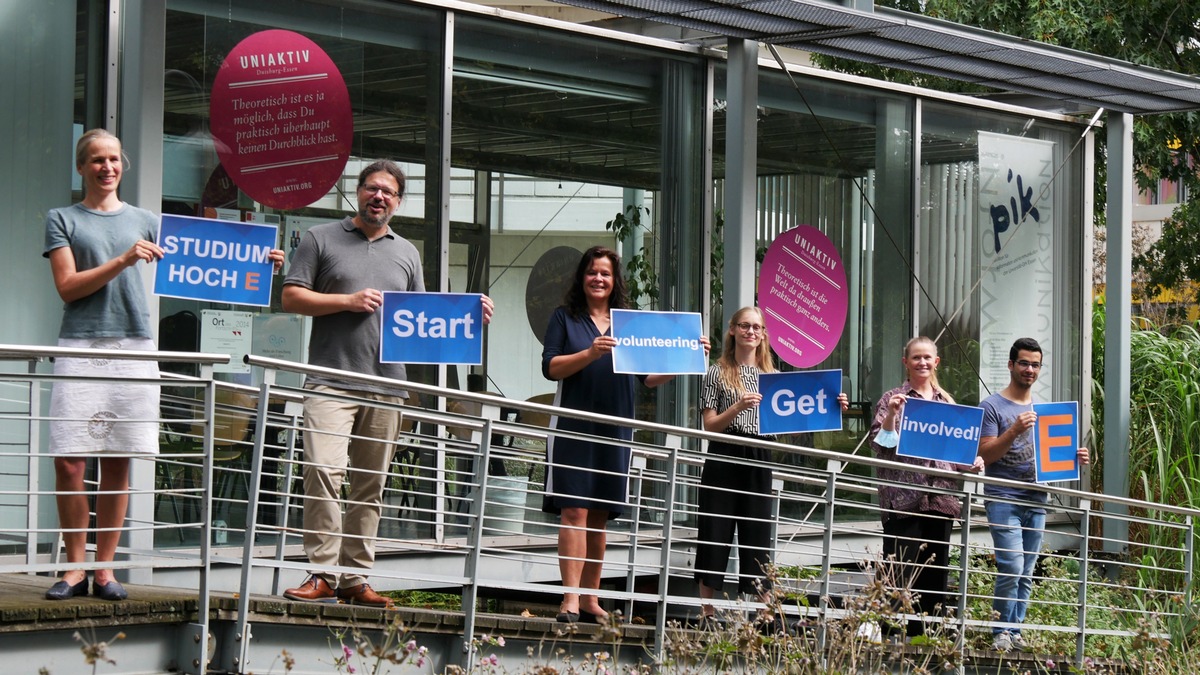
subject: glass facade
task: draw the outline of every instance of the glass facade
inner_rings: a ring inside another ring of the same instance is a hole
[[[309,226],[353,214],[355,176],[366,162],[383,157],[399,161],[409,176],[407,195],[394,226],[422,252],[428,289],[489,293],[497,305],[482,367],[410,368],[413,379],[543,402],[555,387],[540,374],[541,334],[581,251],[596,243],[617,247],[627,263],[638,262],[640,306],[710,313],[720,330],[720,252],[710,257],[708,235],[723,225],[727,75],[722,58],[669,44],[418,5],[294,0],[169,0],[166,4],[163,89],[142,94],[162,107],[161,206],[163,213],[220,216],[278,224],[284,250]],[[841,342],[821,368],[842,368],[846,390],[858,406],[843,435],[811,442],[852,452],[869,422],[871,403],[904,377],[899,358],[906,339],[918,334],[942,337],[943,382],[963,403],[978,401],[993,354],[980,353],[992,333],[984,320],[990,266],[979,250],[994,226],[980,209],[980,145],[1018,138],[1038,140],[1051,169],[1035,198],[1050,224],[1047,258],[1055,273],[1030,290],[1048,293],[1054,329],[1045,331],[1055,400],[1076,400],[1088,392],[1081,380],[1084,249],[1091,226],[1082,193],[1091,160],[1078,151],[1079,125],[1014,109],[986,110],[961,99],[940,98],[800,74],[796,85],[778,70],[760,68],[757,134],[757,242],[762,250],[780,233],[801,223],[817,227],[834,242],[848,272],[850,309]],[[317,43],[331,58],[347,84],[354,128],[349,163],[335,189],[308,206],[285,211],[264,207],[234,188],[221,171],[209,129],[209,97],[218,67],[236,43],[269,28],[294,31]],[[100,3],[79,1],[75,60],[73,129],[101,125],[108,115]],[[677,378],[671,385],[646,393],[639,418],[695,427],[698,378]],[[198,349],[198,324],[178,320],[230,306],[160,298],[160,348]],[[17,260],[17,268],[45,275],[43,260]],[[254,313],[265,319],[280,314],[277,276],[274,305]],[[54,173],[66,177],[70,160],[60,151]],[[65,117],[42,140],[69,134]],[[1043,334],[1039,317],[1027,324],[1029,334]],[[68,202],[64,193],[48,206]]]

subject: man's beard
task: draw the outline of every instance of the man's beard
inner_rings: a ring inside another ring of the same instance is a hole
[[[378,219],[372,216],[368,208],[369,203],[364,203],[360,208],[358,214],[360,220],[365,224],[375,227],[382,227],[387,225],[394,212],[385,209],[383,215]]]

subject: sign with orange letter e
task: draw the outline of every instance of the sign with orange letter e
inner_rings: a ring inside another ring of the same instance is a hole
[[[1078,454],[1079,443],[1078,410],[1077,402],[1042,403],[1032,406],[1037,418],[1034,430],[1036,483],[1078,480],[1080,473]]]

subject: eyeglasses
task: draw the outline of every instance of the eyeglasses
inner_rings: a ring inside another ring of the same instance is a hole
[[[762,333],[766,328],[762,325],[745,322],[737,323],[736,327],[742,331],[748,333]]]
[[[362,185],[358,188],[363,191],[368,195],[378,193],[389,199],[394,199],[398,196],[398,192],[388,187],[376,185]]]
[[[1036,371],[1041,369],[1044,363],[1038,362],[1032,362],[1024,360],[1019,360],[1015,362],[1018,367],[1031,369]]]

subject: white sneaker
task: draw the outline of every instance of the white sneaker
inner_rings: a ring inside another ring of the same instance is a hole
[[[856,632],[856,636],[861,639],[873,644],[882,644],[882,633],[880,625],[874,621],[867,621],[860,624]]]
[[[1010,633],[1010,643],[1012,648],[1018,651],[1027,651],[1028,647],[1027,644],[1020,633]]]
[[[993,648],[997,651],[1003,653],[1010,651],[1013,647],[1012,635],[1007,632],[1002,632],[994,636],[993,643]]]

